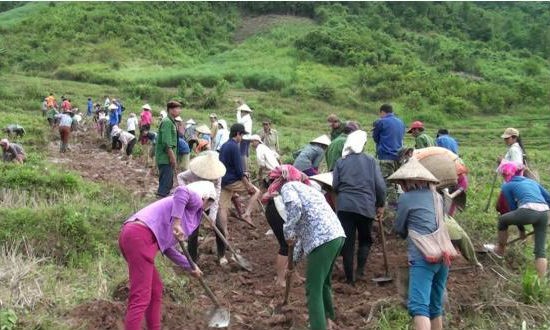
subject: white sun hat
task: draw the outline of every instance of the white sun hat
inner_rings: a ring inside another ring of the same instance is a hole
[[[330,138],[326,135],[322,135],[316,138],[309,142],[311,143],[315,143],[322,144],[328,146],[329,146],[331,142]]]
[[[214,151],[207,151],[202,154],[192,159],[189,164],[189,169],[192,173],[201,178],[207,180],[216,180],[220,178],[225,175],[226,171],[226,167],[224,165],[219,159],[218,153]]]

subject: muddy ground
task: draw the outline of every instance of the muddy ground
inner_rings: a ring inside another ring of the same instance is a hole
[[[230,217],[230,239],[236,249],[253,264],[253,273],[242,270],[232,261],[226,269],[219,266],[213,253],[213,233],[205,227],[202,232],[206,243],[201,245],[199,264],[205,275],[206,280],[225,306],[231,310],[231,329],[307,329],[307,312],[304,285],[294,282],[292,287],[289,304],[281,314],[274,314],[274,309],[283,299],[283,289],[273,286],[274,273],[273,262],[278,248],[274,236],[265,234],[269,228],[264,216],[258,210],[253,214],[257,228],[253,229],[245,223]],[[334,303],[337,315],[336,329],[367,329],[376,327],[381,307],[403,304],[398,284],[406,269],[399,269],[406,266],[406,251],[404,242],[392,236],[388,237],[387,246],[393,283],[378,286],[370,279],[384,274],[384,269],[381,245],[375,226],[373,233],[375,240],[367,266],[366,280],[358,282],[355,287],[345,284],[340,258],[333,273],[333,287]],[[153,176],[141,179],[147,171],[143,158],[129,165],[106,150],[103,140],[98,138],[92,130],[77,133],[76,142],[67,154],[60,157],[56,140],[50,146],[50,160],[79,173],[85,178],[94,181],[122,185],[134,193],[149,194],[154,192],[158,183]],[[115,292],[110,301],[89,301],[66,313],[75,327],[91,329],[121,329],[128,289],[123,284]],[[163,329],[206,329],[205,313],[213,306],[196,280],[192,280],[189,289],[193,304],[185,305],[177,304],[166,295],[163,310]],[[452,272],[449,279],[448,291],[450,307],[453,312],[452,323],[447,325],[453,328],[461,328],[460,314],[455,307],[473,304],[472,297],[491,280],[489,272],[475,272],[468,270]],[[459,259],[454,262],[453,268],[466,266],[465,260]],[[304,275],[304,262],[296,268]],[[138,180],[126,180],[131,174]],[[120,172],[105,169],[120,168]]]

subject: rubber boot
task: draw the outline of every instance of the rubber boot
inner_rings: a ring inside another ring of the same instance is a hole
[[[537,271],[539,279],[541,279],[545,278],[547,269],[547,259],[545,258],[536,258],[535,261],[535,267]]]
[[[363,280],[365,276],[365,267],[370,250],[370,246],[360,246],[358,250],[357,260],[356,279],[357,280]]]
[[[508,234],[507,230],[503,230],[498,232],[498,245],[496,250],[494,251],[500,256],[504,256],[506,246],[508,238]]]

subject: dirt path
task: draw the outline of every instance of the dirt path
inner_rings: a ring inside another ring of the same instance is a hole
[[[263,215],[257,210],[253,217],[259,228],[253,229],[242,222],[230,217],[230,237],[236,248],[253,264],[254,273],[247,273],[231,262],[227,269],[222,269],[216,262],[212,247],[213,232],[203,227],[201,233],[210,244],[201,244],[199,263],[209,284],[219,296],[223,304],[231,310],[231,329],[307,329],[307,312],[304,286],[296,283],[292,287],[290,303],[283,314],[273,315],[273,308],[282,301],[283,290],[273,286],[274,271],[273,262],[277,248],[275,237],[265,235],[269,228]],[[333,274],[333,292],[337,318],[336,329],[370,329],[376,326],[380,308],[401,304],[401,299],[397,290],[398,277],[393,283],[382,286],[375,285],[370,279],[384,273],[380,242],[376,237],[367,266],[366,280],[352,287],[343,283],[343,273],[340,258]],[[143,163],[138,162],[132,166],[128,166],[116,156],[100,148],[101,140],[95,137],[94,132],[79,132],[72,151],[60,157],[56,141],[50,145],[50,160],[79,173],[86,179],[122,185],[133,191],[152,193],[158,185],[154,179],[143,181],[125,179],[129,177],[142,177],[146,170]],[[116,291],[112,301],[91,301],[78,306],[66,315],[76,327],[81,328],[83,321],[87,329],[121,329],[127,291],[123,287]],[[191,280],[192,305],[177,305],[166,296],[163,313],[163,329],[206,329],[205,312],[212,306],[196,281]],[[490,274],[484,273],[462,272],[451,274],[448,289],[450,302],[470,304],[472,297],[484,285]],[[398,266],[406,266],[406,251],[404,242],[389,236],[387,244],[392,273],[396,275]],[[457,311],[453,316],[451,327],[460,328],[460,315]],[[452,265],[458,267],[466,265],[462,259]],[[297,267],[303,275],[304,262]]]

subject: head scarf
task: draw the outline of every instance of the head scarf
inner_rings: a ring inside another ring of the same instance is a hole
[[[367,132],[360,130],[356,130],[348,135],[342,151],[342,157],[344,158],[348,155],[354,153],[361,153],[367,140]]]
[[[502,174],[506,182],[509,182],[512,178],[514,176],[518,175],[522,175],[522,172],[524,168],[522,164],[516,162],[503,160],[499,166],[497,170],[500,174]]]
[[[269,173],[269,178],[274,180],[270,185],[267,190],[262,197],[262,203],[267,204],[268,201],[276,195],[277,195],[283,185],[288,182],[293,181],[299,181],[308,185],[310,185],[310,181],[307,176],[292,165],[279,165]]]
[[[209,199],[216,200],[217,196],[215,187],[213,183],[209,181],[197,181],[187,185],[187,188],[191,191],[197,194],[202,198],[200,199]]]

